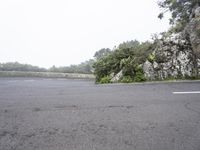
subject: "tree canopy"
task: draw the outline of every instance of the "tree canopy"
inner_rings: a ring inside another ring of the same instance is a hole
[[[178,25],[179,27],[179,31],[183,30],[183,29],[189,21],[190,17],[192,17],[195,6],[196,7],[200,6],[200,1],[198,0],[160,0],[158,3],[158,4],[162,10],[162,11],[158,16],[161,20],[166,12],[171,12],[170,24],[174,25]]]
[[[95,52],[94,57],[97,59],[99,59],[106,56],[107,55],[111,53],[111,50],[108,48],[103,48],[99,50],[100,51]]]

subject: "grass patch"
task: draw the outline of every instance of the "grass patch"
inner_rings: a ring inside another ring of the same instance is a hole
[[[50,78],[64,78],[81,79],[93,79],[95,78],[93,74],[85,74],[69,73],[60,73],[44,72],[31,72],[15,71],[0,71],[0,77],[33,77]]]

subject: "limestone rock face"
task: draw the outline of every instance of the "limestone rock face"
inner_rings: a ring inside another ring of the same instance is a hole
[[[194,12],[195,12],[195,17],[200,17],[200,7],[197,7]]]
[[[186,25],[185,31],[186,35],[188,35],[192,46],[193,52],[196,56],[198,58],[200,58],[200,7],[197,7],[194,11],[195,15],[194,13],[194,18],[192,18],[187,26]]]
[[[155,80],[156,74],[155,76],[156,73],[154,69],[155,69],[153,64],[147,60],[146,61],[143,65],[143,69],[145,74],[145,77],[149,80]]]
[[[177,79],[183,78],[200,77],[200,7],[196,7],[193,11],[190,18],[190,20],[183,32],[176,34],[171,34],[170,32],[163,34],[162,33],[162,38],[159,38],[155,40],[155,46],[152,53],[151,53],[147,59],[142,65],[144,74],[147,80],[160,80],[174,78],[179,78]],[[121,79],[123,75],[123,71],[120,71],[117,75],[113,76],[111,81],[113,82],[117,82]]]
[[[173,35],[165,39],[158,41],[156,49],[152,52],[154,53],[151,54],[155,56],[155,60],[150,62],[149,60],[145,60],[147,61],[143,64],[143,68],[145,75],[145,77],[149,80],[161,80],[169,78],[184,78],[193,76],[194,69],[194,65],[196,61],[200,63],[200,59],[194,60],[194,55],[190,45],[183,38],[181,34],[178,35]]]
[[[111,82],[117,82],[121,79],[123,75],[123,71],[121,69],[121,71],[114,76],[115,75],[111,75],[112,77]]]
[[[156,56],[154,61],[145,60],[147,61],[143,64],[143,69],[146,77],[147,79],[152,80],[158,79],[160,80],[168,78],[174,78],[191,77],[195,76],[196,77],[200,77],[200,7],[196,7],[191,15],[190,21],[187,25],[182,33],[176,34],[171,35],[157,41],[156,47],[152,54],[152,55]]]

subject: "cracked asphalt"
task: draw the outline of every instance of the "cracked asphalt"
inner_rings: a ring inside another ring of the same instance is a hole
[[[175,95],[171,92],[188,91],[200,91],[200,81],[177,83],[155,83],[133,84],[122,84],[96,85],[93,81],[81,80],[55,79],[29,78],[0,78],[0,150],[200,150],[200,94],[191,94]]]

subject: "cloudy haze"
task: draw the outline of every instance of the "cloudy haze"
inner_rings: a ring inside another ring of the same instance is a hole
[[[83,0],[5,0],[0,0],[0,62],[12,62],[17,61],[21,63],[26,63],[43,67],[49,67],[53,65],[60,66],[66,66],[72,64],[77,64],[93,57],[95,51],[105,47],[112,48],[120,43],[124,41],[137,39],[143,41],[150,39],[152,34],[164,31],[169,27],[167,19],[163,20],[159,20],[157,17],[160,10],[157,5],[157,0]]]

